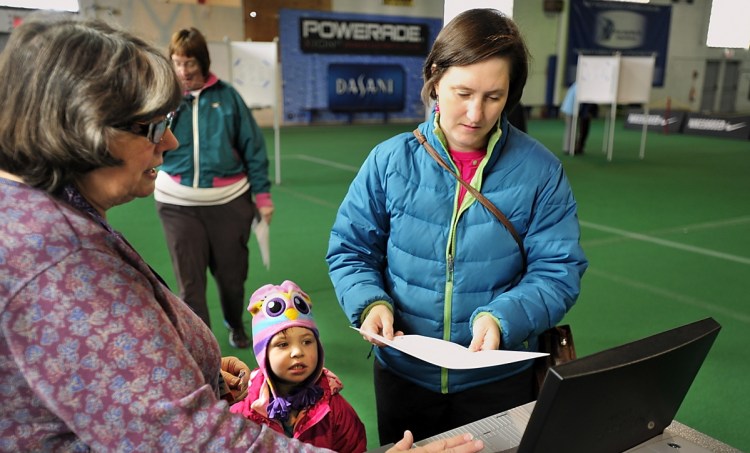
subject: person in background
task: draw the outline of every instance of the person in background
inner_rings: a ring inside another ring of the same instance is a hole
[[[237,91],[210,72],[210,59],[206,40],[198,29],[189,28],[177,31],[172,35],[168,53],[182,85],[184,96],[172,124],[172,129],[179,142],[178,147],[166,155],[156,180],[155,200],[166,238],[181,296],[210,327],[209,312],[206,295],[208,269],[215,279],[225,324],[229,330],[229,344],[236,348],[248,348],[250,344],[242,319],[244,308],[244,285],[248,274],[249,240],[253,221],[258,214],[270,224],[274,208],[270,193],[269,166],[264,138],[250,111]]]
[[[563,152],[570,155],[570,150],[571,136],[576,133],[573,152],[574,155],[579,155],[584,153],[585,145],[590,129],[592,119],[598,115],[598,105],[590,103],[579,103],[577,131],[573,131],[573,117],[575,112],[576,94],[577,91],[576,82],[573,82],[567,92],[560,109],[565,118],[565,131],[563,139]]]
[[[324,366],[324,351],[313,315],[311,298],[293,282],[287,280],[278,285],[265,285],[254,292],[250,299],[248,310],[252,315],[253,347],[259,367],[251,373],[249,393],[245,400],[234,404],[230,410],[241,414],[257,423],[267,425],[278,432],[316,446],[328,448],[340,453],[360,453],[366,450],[367,442],[365,428],[352,406],[340,395],[343,385],[339,378]]]
[[[182,301],[176,297],[129,243],[107,222],[107,210],[137,198],[151,196],[164,153],[178,144],[168,127],[172,111],[180,105],[182,90],[171,63],[161,52],[134,35],[100,21],[76,19],[66,14],[34,14],[14,29],[0,58],[0,104],[0,290],[0,451],[179,451],[184,452],[327,451],[290,439],[230,412],[228,403],[220,399],[222,371],[248,370],[244,364],[222,359],[219,346],[209,327]],[[409,451],[470,453],[479,451],[483,445],[465,434]],[[413,436],[408,432],[390,451],[405,451],[412,446]]]
[[[425,106],[436,100],[433,115],[413,133],[401,133],[377,145],[365,160],[341,204],[331,231],[326,260],[337,297],[350,323],[361,328],[365,341],[381,346],[368,332],[390,339],[397,335],[414,334],[450,341],[473,350],[538,351],[538,335],[560,321],[576,302],[587,261],[579,244],[580,232],[575,199],[560,160],[539,142],[508,124],[506,113],[520,101],[527,76],[528,50],[514,22],[495,9],[470,9],[458,15],[441,30],[423,66],[424,86],[421,93]],[[533,360],[473,370],[449,370],[424,362],[386,346],[375,348],[374,379],[380,443],[392,442],[408,425],[419,440],[529,402],[534,398]],[[505,214],[519,237],[518,243],[511,232],[426,151],[429,144],[443,161]]]

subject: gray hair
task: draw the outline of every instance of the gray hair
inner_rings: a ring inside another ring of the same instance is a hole
[[[108,142],[118,131],[114,128],[138,121],[148,121],[176,109],[182,96],[179,82],[170,61],[154,47],[134,35],[97,20],[79,20],[62,13],[31,14],[12,34],[5,49],[0,55],[0,134],[0,168],[21,177],[28,184],[53,193],[94,169],[122,164],[108,151]]]

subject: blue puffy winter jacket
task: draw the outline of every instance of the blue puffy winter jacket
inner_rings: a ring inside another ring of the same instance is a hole
[[[529,262],[521,281],[522,257],[514,238],[496,218],[468,192],[461,206],[457,206],[459,185],[453,176],[438,165],[410,132],[398,135],[376,146],[361,167],[339,209],[330,237],[327,261],[337,296],[350,322],[358,327],[368,306],[382,300],[392,305],[395,330],[447,340],[468,347],[472,337],[471,323],[479,313],[490,313],[500,324],[503,350],[536,351],[538,334],[559,322],[576,301],[587,262],[579,243],[580,233],[575,200],[560,161],[542,144],[510,125],[503,115],[500,126],[489,140],[488,152],[471,183],[508,217],[521,237]],[[530,361],[473,370],[445,370],[387,347],[376,349],[376,359],[393,373],[435,392],[456,392],[511,376],[531,366]],[[418,128],[446,162],[451,162],[434,116]]]

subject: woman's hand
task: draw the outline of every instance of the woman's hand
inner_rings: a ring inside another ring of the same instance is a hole
[[[228,356],[221,359],[221,373],[230,391],[232,398],[231,404],[235,403],[244,399],[248,393],[248,385],[250,377],[250,369],[246,364],[237,358],[232,356]]]
[[[493,317],[488,315],[480,315],[473,321],[472,332],[473,336],[472,341],[469,347],[469,350],[474,352],[482,350],[496,350],[500,348],[501,340],[500,329],[497,323]]]
[[[258,209],[259,213],[263,220],[265,220],[268,225],[270,225],[274,211],[274,207],[272,206],[265,206],[263,207],[259,207]]]
[[[402,451],[408,451],[418,453],[474,453],[478,452],[484,448],[482,440],[474,440],[471,434],[465,434],[459,435],[445,439],[433,441],[423,446],[413,448],[413,436],[411,432],[407,430],[404,434],[404,438],[388,449],[386,453],[394,453]]]
[[[360,329],[363,334],[364,339],[374,345],[379,346],[385,346],[383,343],[367,335],[368,332],[374,333],[391,340],[396,336],[403,335],[403,332],[399,331],[394,333],[393,328],[394,319],[391,310],[385,305],[378,305],[372,308],[363,322]]]

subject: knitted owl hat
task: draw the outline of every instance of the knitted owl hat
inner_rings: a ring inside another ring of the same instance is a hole
[[[286,420],[290,409],[299,409],[312,405],[323,393],[315,384],[323,372],[324,354],[317,327],[312,315],[312,303],[308,295],[301,290],[294,282],[287,280],[280,285],[267,284],[255,291],[250,298],[248,310],[253,316],[252,321],[253,344],[255,356],[260,369],[263,373],[273,398],[268,403],[267,410],[269,417]],[[303,327],[311,330],[316,338],[318,347],[318,361],[315,371],[298,387],[300,391],[283,398],[277,396],[273,373],[267,360],[267,350],[269,342],[277,333],[292,327]]]

